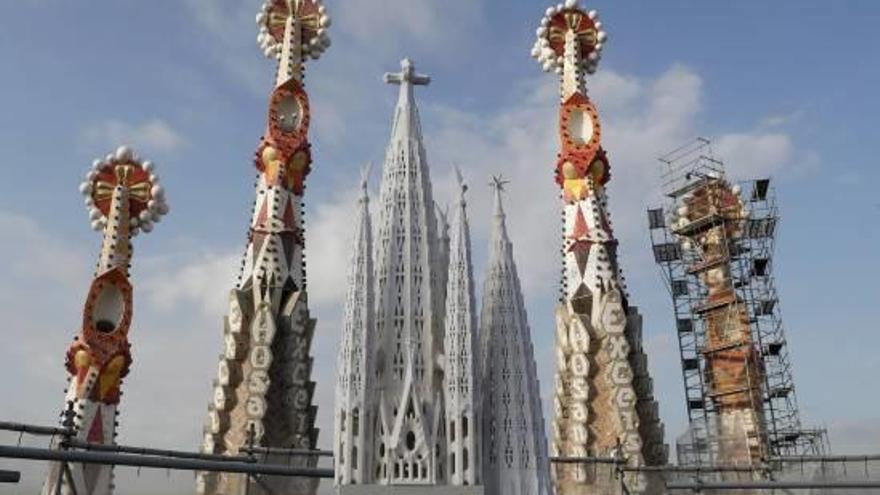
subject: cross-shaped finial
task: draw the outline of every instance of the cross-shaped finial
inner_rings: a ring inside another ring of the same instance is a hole
[[[495,189],[496,191],[500,192],[504,191],[504,186],[510,182],[509,180],[506,180],[500,175],[496,176],[492,176],[492,180],[489,185]]]
[[[385,73],[384,78],[385,82],[391,84],[424,85],[428,85],[432,79],[429,76],[416,73],[413,62],[408,58],[404,58],[401,62],[401,72],[397,73]]]

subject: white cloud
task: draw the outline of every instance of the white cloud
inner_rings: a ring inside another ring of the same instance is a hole
[[[749,133],[739,133],[724,135],[713,143],[715,151],[725,162],[729,173],[736,178],[767,177],[784,166],[789,164],[794,154],[794,147],[789,136],[780,132],[763,132],[758,131]]]
[[[177,257],[171,258],[151,259],[141,286],[143,291],[157,309],[166,312],[180,311],[195,306],[205,315],[214,318],[225,313],[227,304],[227,293],[233,286],[237,268],[241,258],[241,253],[226,253],[204,252],[184,261]]]
[[[96,146],[112,149],[122,144],[126,144],[141,152],[149,152],[170,153],[176,151],[186,144],[186,138],[166,122],[160,119],[152,119],[139,124],[131,124],[114,118],[106,121],[87,126],[81,131],[80,140],[85,146],[92,149]]]
[[[355,215],[358,192],[353,189],[336,195],[339,200],[317,204],[314,210],[315,219],[307,218],[305,223],[306,235],[306,253],[309,302],[312,307],[325,306],[338,309],[344,297],[351,249],[352,234],[356,219]]]

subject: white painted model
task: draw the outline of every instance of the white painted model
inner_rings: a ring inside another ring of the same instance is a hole
[[[471,486],[481,484],[481,450],[480,398],[481,380],[477,358],[479,351],[477,317],[471,257],[470,231],[466,209],[465,193],[467,188],[458,169],[456,169],[459,188],[449,242],[448,279],[446,292],[444,345],[445,353],[444,379],[448,478],[450,485]]]
[[[344,311],[342,333],[338,350],[337,380],[334,411],[334,461],[336,485],[363,484],[372,478],[371,474],[373,465],[372,426],[375,422],[376,403],[372,381],[374,376],[373,365],[373,342],[375,321],[372,229],[367,188],[368,169],[364,169],[361,181],[361,192],[353,235],[353,249],[350,264]]]
[[[405,58],[401,63],[401,72],[384,76],[387,82],[401,85],[383,170],[376,235],[376,340],[375,365],[377,405],[373,450],[373,482],[380,484],[441,484],[444,478],[442,464],[445,453],[443,405],[442,374],[437,356],[442,354],[443,321],[438,309],[436,277],[438,277],[436,221],[428,166],[413,89],[413,85],[428,85],[430,78],[416,74],[412,62]]]
[[[482,409],[483,479],[486,495],[551,495],[549,466],[543,416],[533,348],[520,284],[510,242],[507,233],[501,195],[503,182],[496,179],[492,235],[489,246],[489,259],[482,294],[481,325]]]

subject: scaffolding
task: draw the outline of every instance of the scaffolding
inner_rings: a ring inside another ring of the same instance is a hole
[[[779,218],[774,192],[769,179],[757,179],[731,185],[726,179],[723,163],[713,156],[710,140],[700,138],[660,158],[662,185],[665,203],[662,207],[647,210],[654,257],[665,278],[672,298],[681,361],[689,429],[677,442],[678,465],[686,466],[737,462],[737,456],[723,455],[733,444],[746,445],[752,463],[770,457],[824,454],[828,447],[825,431],[801,427],[788,347],[772,275],[774,242]],[[740,414],[748,428],[737,430],[729,426],[731,415]]]

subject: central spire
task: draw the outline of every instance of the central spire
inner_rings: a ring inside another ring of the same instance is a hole
[[[437,236],[437,225],[429,171],[412,86],[428,84],[429,77],[416,74],[412,62],[405,58],[401,63],[401,72],[384,76],[387,83],[401,84],[400,97],[395,111],[390,142],[387,149],[380,192],[375,250],[376,296],[376,321],[375,386],[378,399],[377,422],[374,452],[377,464],[376,482],[382,484],[429,484],[443,478],[442,467],[443,408],[441,356],[443,343],[443,301],[437,286],[441,270]]]

